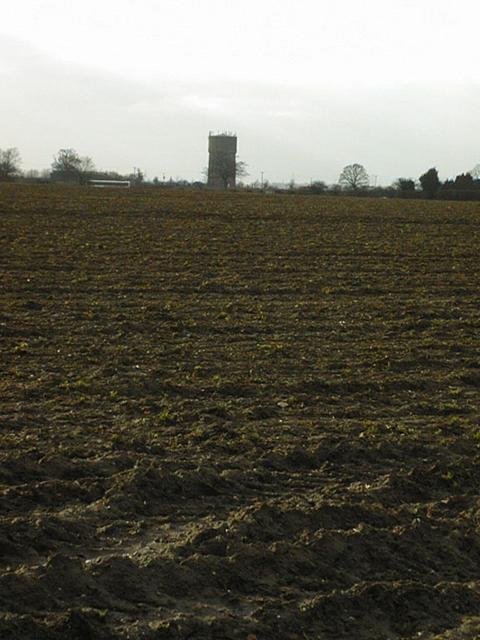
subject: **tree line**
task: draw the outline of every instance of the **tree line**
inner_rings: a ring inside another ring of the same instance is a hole
[[[122,175],[115,171],[98,171],[93,161],[89,156],[80,156],[76,150],[71,148],[60,149],[54,157],[50,168],[41,172],[33,170],[26,172],[21,172],[21,158],[17,148],[0,149],[0,150],[0,181],[11,181],[21,179],[36,181],[47,181],[77,184],[84,184],[93,179],[110,179],[121,180],[128,179],[135,184],[141,184],[144,180],[144,173],[139,169],[135,169],[130,175]]]
[[[398,178],[391,186],[372,186],[370,177],[363,165],[356,163],[344,167],[338,179],[338,183],[329,185],[321,180],[313,181],[308,185],[297,185],[292,181],[287,188],[275,190],[285,193],[296,193],[326,195],[351,195],[361,197],[392,197],[428,199],[461,200],[480,200],[480,163],[470,171],[458,175],[453,179],[448,179],[442,182],[439,178],[437,168],[431,168],[424,173],[416,180],[409,178]]]
[[[471,170],[458,175],[453,179],[448,179],[442,182],[435,167],[429,169],[416,180],[402,177],[387,187],[371,185],[370,177],[363,165],[355,163],[344,167],[336,184],[330,185],[320,180],[313,181],[308,185],[296,185],[293,180],[287,187],[275,187],[266,182],[255,182],[245,188],[249,190],[272,191],[287,193],[300,193],[322,195],[335,195],[346,194],[360,196],[418,198],[456,200],[480,200],[480,163]],[[22,179],[36,181],[48,181],[79,184],[84,184],[93,179],[102,179],[129,180],[133,184],[141,184],[145,182],[144,172],[136,168],[131,174],[122,175],[115,171],[99,171],[90,157],[79,155],[76,150],[70,148],[60,149],[53,159],[50,169],[43,172],[33,171],[22,173],[20,153],[17,148],[0,149],[0,181],[10,181]],[[150,184],[158,186],[204,187],[203,183],[171,179],[167,181],[154,178]],[[242,161],[240,175],[248,175]]]

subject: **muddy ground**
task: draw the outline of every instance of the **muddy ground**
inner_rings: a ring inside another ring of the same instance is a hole
[[[117,191],[5,185],[0,188],[1,345],[0,420],[0,637],[4,640],[110,639],[327,640],[471,639],[480,637],[480,380],[479,205],[287,196],[230,195],[144,190]]]

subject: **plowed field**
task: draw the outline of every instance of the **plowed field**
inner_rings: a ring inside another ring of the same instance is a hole
[[[0,416],[0,637],[4,640],[212,639],[221,640],[364,640],[471,639],[480,637],[480,290],[480,206],[471,204],[144,190],[121,191],[5,185],[0,188],[1,345]]]

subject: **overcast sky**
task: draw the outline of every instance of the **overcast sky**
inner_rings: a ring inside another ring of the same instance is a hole
[[[25,169],[49,167],[58,148],[73,147],[82,155],[90,155],[98,168],[130,172],[134,166],[144,169],[148,176],[200,179],[207,162],[208,130],[228,130],[237,132],[239,157],[248,164],[250,182],[264,174],[266,180],[306,182],[314,178],[336,183],[343,165],[359,161],[380,184],[388,184],[399,177],[415,177],[435,165],[443,178],[468,170],[480,161],[480,56],[479,45],[480,3],[476,0],[367,0],[236,0],[17,0],[2,7],[0,26],[0,148],[19,147]]]

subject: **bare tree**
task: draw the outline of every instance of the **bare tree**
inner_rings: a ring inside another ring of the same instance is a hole
[[[475,167],[468,173],[475,179],[480,179],[480,164],[476,164]]]
[[[79,176],[81,169],[81,159],[77,152],[74,149],[69,148],[65,149],[60,149],[58,153],[54,158],[52,165],[52,171],[56,173],[61,174],[64,176]]]
[[[361,188],[369,186],[369,177],[363,165],[356,163],[354,164],[345,166],[342,171],[339,178],[339,182],[342,187],[351,190],[356,191]]]
[[[217,165],[218,174],[223,183],[223,188],[226,189],[234,185],[235,187],[236,179],[239,178],[248,176],[247,166],[244,161],[237,161],[232,165],[226,158],[224,162]]]
[[[245,177],[249,175],[247,167],[248,166],[246,162],[242,161],[236,161],[236,176],[239,177]]]
[[[247,168],[247,164],[243,161],[234,161],[227,155],[223,156],[217,158],[212,172],[221,182],[221,188],[227,189],[235,186],[236,179],[245,177],[249,175]],[[209,169],[205,168],[202,172],[209,182]]]
[[[20,168],[21,160],[19,152],[17,148],[9,148],[4,150],[0,150],[0,180],[4,181],[13,179],[17,175],[20,173]]]
[[[80,157],[80,172],[85,176],[94,172],[95,170],[95,165],[90,157],[86,156],[82,156],[84,157]]]
[[[243,178],[248,176],[249,175],[246,162],[242,161],[236,161],[235,171],[236,175],[236,178]]]
[[[88,175],[95,171],[95,166],[91,158],[87,156],[80,156],[74,149],[68,148],[66,149],[60,149],[58,153],[54,158],[52,165],[52,174],[58,177],[62,180],[82,182],[88,178]]]

